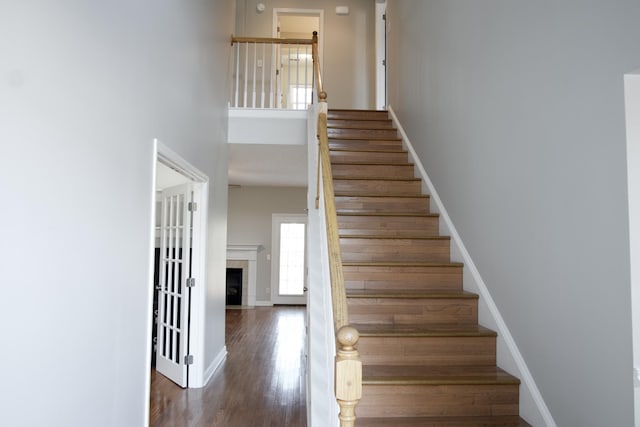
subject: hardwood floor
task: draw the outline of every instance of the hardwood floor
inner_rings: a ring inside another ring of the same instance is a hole
[[[153,370],[151,382],[150,427],[201,427],[306,427],[306,412],[305,307],[278,306],[274,307],[258,307],[252,310],[226,310],[226,339],[228,355],[223,365],[219,367],[207,386],[202,389],[182,389]]]

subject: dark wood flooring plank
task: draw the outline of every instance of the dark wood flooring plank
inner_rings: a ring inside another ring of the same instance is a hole
[[[182,389],[158,373],[152,372],[150,411],[150,427],[306,427],[306,404],[305,307],[262,307],[246,310],[226,310],[226,326],[227,358],[204,389]]]

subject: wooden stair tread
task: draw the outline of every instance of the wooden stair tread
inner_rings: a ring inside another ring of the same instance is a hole
[[[370,147],[358,149],[348,148],[337,147],[333,147],[328,151],[333,152],[356,152],[360,154],[367,153],[395,153],[393,154],[402,153],[409,153],[405,150],[398,150],[396,149],[392,150],[377,148]]]
[[[350,235],[352,234],[342,235],[342,234],[338,237],[345,239],[363,239],[396,240],[435,240],[450,241],[452,237],[448,236],[442,236],[438,235],[428,236],[415,236],[405,235],[399,236],[377,235]]]
[[[440,263],[434,262],[388,262],[342,262],[343,266],[356,266],[379,267],[448,267],[457,268],[465,266],[463,263],[457,262]]]
[[[385,418],[357,418],[357,427],[531,427],[531,425],[517,416],[469,416],[467,417],[407,417]]]
[[[376,299],[380,298],[397,299],[404,299],[408,298],[415,299],[477,299],[479,298],[478,294],[465,291],[452,290],[425,291],[408,289],[404,290],[388,289],[384,290],[374,289],[375,290],[364,289],[350,290],[346,290],[347,298],[367,298]]]
[[[339,193],[337,192],[333,194],[337,197],[361,197],[384,198],[410,198],[425,199],[429,199],[430,197],[429,195],[409,193],[380,194],[374,193],[359,193],[341,192]]]
[[[413,163],[400,162],[396,162],[374,163],[357,163],[349,161],[341,161],[336,159],[332,159],[331,162],[332,165],[349,166],[359,167],[372,166],[409,166],[413,167]]]
[[[520,384],[520,380],[501,369],[495,366],[437,366],[415,365],[364,365],[362,372],[363,384],[375,384],[382,385],[386,384],[437,385],[460,385],[467,384],[471,385],[502,384],[516,385]]]
[[[357,329],[361,337],[392,337],[396,336],[407,337],[496,337],[497,333],[494,331],[479,325],[423,325],[401,324],[361,324],[355,323],[350,325]]]
[[[421,178],[399,177],[392,177],[394,176],[386,177],[382,176],[380,177],[365,177],[343,178],[334,178],[333,181],[406,181],[410,182],[421,181]]]
[[[368,216],[393,217],[439,217],[439,214],[435,213],[411,212],[360,212],[342,211],[338,211],[337,214],[339,216]]]

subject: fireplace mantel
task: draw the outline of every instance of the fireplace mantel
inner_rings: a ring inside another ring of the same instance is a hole
[[[247,272],[248,278],[247,306],[255,306],[256,302],[256,287],[257,265],[257,256],[258,252],[265,248],[263,245],[253,245],[248,244],[244,245],[227,245],[227,260],[246,261],[248,262],[248,270]]]

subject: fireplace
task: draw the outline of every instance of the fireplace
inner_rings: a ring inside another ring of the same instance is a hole
[[[243,268],[226,268],[226,305],[242,305],[243,285]]]
[[[241,301],[241,305],[246,306],[255,306],[256,302],[256,284],[257,262],[257,253],[264,247],[261,245],[228,245],[227,250],[227,269],[240,269],[242,274]]]

